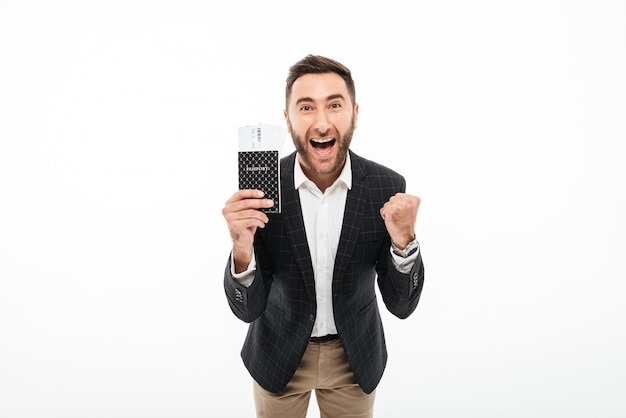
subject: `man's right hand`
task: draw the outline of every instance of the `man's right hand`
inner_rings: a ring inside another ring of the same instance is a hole
[[[236,273],[241,273],[247,269],[253,255],[254,234],[259,227],[264,228],[269,219],[266,214],[257,209],[273,207],[274,203],[271,199],[263,199],[264,194],[261,190],[249,189],[236,191],[226,203],[221,212],[226,220],[233,243],[233,257]]]

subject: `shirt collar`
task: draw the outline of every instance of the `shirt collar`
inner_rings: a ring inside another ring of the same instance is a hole
[[[335,181],[331,187],[340,182],[344,183],[346,187],[350,190],[352,185],[352,175],[350,155],[349,152],[346,157],[346,161],[342,170],[339,176]],[[296,155],[294,167],[294,180],[295,190],[299,189],[302,185],[308,181],[311,181],[304,173],[299,162],[299,160]]]

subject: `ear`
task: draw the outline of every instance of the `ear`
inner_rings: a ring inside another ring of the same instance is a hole
[[[358,114],[359,106],[357,102],[354,107],[353,114],[353,127],[356,128],[357,126]]]
[[[290,130],[291,125],[289,121],[289,117],[287,111],[288,110],[285,110],[283,111],[287,127],[287,132],[290,133],[291,133],[291,128]]]

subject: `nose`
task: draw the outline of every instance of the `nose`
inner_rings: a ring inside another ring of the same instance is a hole
[[[317,112],[315,121],[314,126],[315,131],[322,137],[327,135],[330,130],[330,125],[327,116],[323,110]]]

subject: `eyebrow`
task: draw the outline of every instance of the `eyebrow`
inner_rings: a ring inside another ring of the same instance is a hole
[[[345,97],[341,94],[332,94],[334,95],[329,95],[326,99],[326,101],[331,101],[337,99],[341,99],[345,101]],[[295,104],[297,105],[303,102],[311,102],[315,101],[311,98],[309,97],[304,97],[298,99]]]

